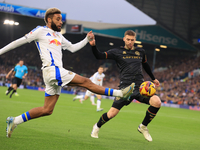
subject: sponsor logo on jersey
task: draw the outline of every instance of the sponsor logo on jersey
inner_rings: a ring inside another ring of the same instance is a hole
[[[126,51],[123,51],[123,54],[126,54]]]
[[[49,40],[49,44],[56,44],[54,45],[58,46],[62,44],[56,39],[52,39],[54,40]]]
[[[140,54],[140,52],[136,51],[135,50],[135,54],[139,56]]]

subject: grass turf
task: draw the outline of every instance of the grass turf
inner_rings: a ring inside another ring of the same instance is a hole
[[[138,125],[142,122],[148,106],[143,104],[132,103],[128,107],[124,107],[116,117],[104,125],[100,130],[98,139],[91,138],[90,135],[92,127],[103,113],[108,111],[112,104],[112,100],[102,99],[102,107],[105,110],[101,112],[96,112],[96,106],[91,105],[90,101],[88,100],[81,104],[77,101],[72,102],[73,95],[61,94],[53,113],[51,116],[43,117],[31,120],[18,126],[14,131],[11,138],[6,138],[6,118],[9,116],[17,116],[31,109],[32,108],[42,106],[44,101],[44,92],[22,89],[18,89],[19,97],[14,96],[10,98],[4,94],[7,88],[5,87],[0,87],[0,150],[33,150],[37,149],[60,150],[64,149],[75,150],[94,150],[92,149],[101,150],[127,150],[131,149],[140,150],[167,150],[171,149],[176,150],[186,150],[199,149],[200,147],[199,140],[200,142],[200,112],[191,110],[163,107],[162,107],[153,121],[149,124],[148,128],[153,139],[153,142],[147,142],[142,135],[137,130]]]

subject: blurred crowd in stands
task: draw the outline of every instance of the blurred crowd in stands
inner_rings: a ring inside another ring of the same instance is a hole
[[[186,105],[196,106],[200,106],[200,75],[194,75],[192,70],[200,69],[200,57],[195,56],[173,57],[170,56],[166,59],[157,57],[156,62],[156,66],[154,72],[154,76],[160,81],[161,85],[157,90],[156,94],[160,96],[162,102],[166,103]],[[106,69],[105,74],[106,75],[104,79],[103,86],[113,88],[118,88],[119,80],[119,73],[117,69],[116,65],[114,61],[106,60],[96,60],[91,51],[90,47],[87,47],[83,50],[81,50],[73,54],[67,51],[63,51],[63,63],[65,68],[85,77],[89,77],[93,75],[97,70],[100,65],[104,65],[105,69]],[[28,74],[27,78],[23,80],[24,87],[29,86],[44,87],[44,83],[42,78],[41,63],[38,52],[33,43],[31,43],[6,53],[0,57],[0,81],[4,83],[10,83],[11,79],[6,80],[5,76],[15,65],[20,59],[24,60],[25,64],[28,68]],[[86,90],[83,88],[65,86],[64,89],[66,90],[73,91],[76,93],[80,91],[84,92]],[[144,73],[144,80],[151,80],[145,72]],[[152,61],[148,59],[150,66],[152,66]],[[5,46],[0,43],[0,47]],[[191,74],[189,79],[188,74]]]

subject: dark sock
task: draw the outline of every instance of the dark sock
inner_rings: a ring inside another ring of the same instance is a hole
[[[104,113],[100,118],[97,124],[97,125],[99,128],[108,121],[111,120],[107,117],[107,113]]]
[[[10,87],[9,86],[8,91],[10,91],[14,88]]]
[[[14,88],[10,87],[6,90],[9,91],[5,94],[8,95],[13,89]]]
[[[14,89],[10,96],[11,99],[12,95],[17,91],[15,90]]]
[[[156,115],[156,114],[160,108],[156,108],[156,107],[151,106],[147,109],[146,114],[146,115],[142,123],[143,125],[147,126],[152,120]]]

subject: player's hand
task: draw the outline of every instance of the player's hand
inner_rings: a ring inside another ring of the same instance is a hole
[[[95,43],[95,39],[91,40],[93,41],[89,41],[89,42],[91,46],[95,46],[96,44]]]
[[[24,79],[25,79],[25,76],[21,77]]]
[[[154,85],[155,83],[156,89],[159,85],[160,87],[160,82],[156,79],[154,80],[153,81]]]
[[[6,79],[10,78],[8,77],[10,76],[6,75]]]
[[[89,33],[88,31],[87,37],[89,41],[92,41],[94,39],[94,35],[91,30]]]

